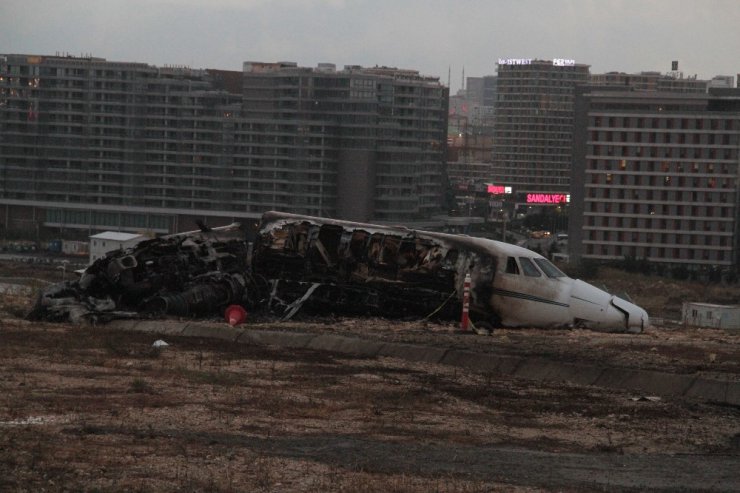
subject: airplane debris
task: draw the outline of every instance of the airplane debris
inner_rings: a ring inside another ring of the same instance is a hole
[[[320,285],[320,283],[313,283],[307,290],[305,294],[300,298],[296,300],[289,305],[285,309],[285,314],[282,319],[284,321],[289,320],[300,309],[303,304],[313,293]]]
[[[43,292],[29,318],[48,320],[101,321],[124,317],[154,317],[168,315],[190,317],[214,315],[231,306],[268,310],[287,320],[302,310],[318,313],[336,313],[403,318],[431,318],[454,320],[460,317],[465,276],[470,275],[469,316],[473,326],[485,332],[498,325],[514,327],[552,327],[575,326],[599,330],[639,332],[649,325],[648,313],[636,305],[579,280],[569,278],[539,254],[518,246],[491,240],[389,226],[357,223],[268,211],[265,215],[252,245],[235,225],[213,229],[200,225],[201,230],[145,241],[128,250],[112,252],[89,266],[78,281],[51,286]]]
[[[657,396],[634,396],[636,397],[631,397],[630,400],[636,402],[657,402],[661,401],[661,397]]]
[[[254,280],[248,270],[247,247],[235,225],[228,227],[169,236],[144,241],[127,250],[111,252],[88,267],[78,281],[51,285],[42,292],[28,318],[32,320],[105,322],[117,318],[151,317],[165,315],[190,316],[205,316],[229,304],[238,303],[250,306],[258,303],[252,296],[260,290],[254,288]]]
[[[304,309],[320,312],[328,311],[389,317],[424,317],[432,313],[440,319],[455,320],[461,312],[466,274],[471,277],[469,316],[474,326],[484,330],[501,325],[513,327],[581,327],[598,330],[640,332],[649,325],[649,317],[642,308],[582,281],[569,278],[541,255],[521,247],[492,240],[388,226],[357,223],[274,212],[264,214],[254,247],[252,272],[272,285],[270,299],[286,307],[297,303]]]

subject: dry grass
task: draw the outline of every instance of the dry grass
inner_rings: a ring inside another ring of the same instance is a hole
[[[688,454],[699,464],[706,457],[736,457],[740,451],[739,409],[679,401],[632,401],[633,394],[596,388],[508,379],[451,368],[389,359],[353,358],[309,351],[279,350],[213,340],[164,337],[171,346],[157,351],[151,345],[158,336],[52,324],[30,324],[15,317],[31,306],[26,297],[0,297],[0,398],[0,491],[287,491],[406,492],[541,491],[553,489],[579,491],[615,490],[606,483],[561,479],[559,469],[537,461],[541,454],[592,454],[596,456],[637,457],[650,482],[650,464],[663,454]],[[736,375],[740,359],[740,340],[714,331],[652,331],[640,337],[574,331],[500,330],[490,337],[461,336],[443,325],[362,319],[260,326],[267,329],[345,333],[380,339],[584,361],[665,369],[699,368]],[[639,304],[672,305],[664,296],[721,296],[705,286],[665,286],[660,279],[606,272],[613,290],[627,291]],[[532,451],[532,456],[500,468],[491,455],[510,450]],[[575,460],[567,468],[584,468],[600,480],[612,473]],[[733,473],[717,468],[717,475]]]
[[[642,454],[646,453],[737,454],[738,410],[677,402],[633,402],[627,393],[557,384],[535,384],[443,367],[395,360],[352,358],[308,351],[274,350],[213,340],[166,337],[171,346],[151,357],[152,335],[5,320],[0,323],[0,372],[8,377],[0,381],[0,490],[9,491],[360,491],[541,491],[558,475],[541,467],[532,470],[527,461],[500,471],[485,456],[502,448],[554,453]],[[589,491],[594,486],[577,482],[557,486],[569,490]]]

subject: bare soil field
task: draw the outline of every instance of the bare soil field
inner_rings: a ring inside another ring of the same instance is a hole
[[[412,491],[740,491],[740,409],[734,406],[652,396],[590,386],[507,378],[445,366],[381,357],[365,358],[308,350],[293,350],[197,338],[163,336],[170,346],[154,349],[155,335],[106,328],[25,322],[20,317],[30,302],[26,297],[4,295],[0,304],[0,491]],[[714,375],[733,380],[740,378],[740,336],[710,329],[653,328],[643,335],[607,334],[576,330],[497,330],[490,336],[462,335],[450,324],[372,319],[303,318],[289,323],[250,316],[245,328],[350,335],[362,338],[449,347],[681,373]]]

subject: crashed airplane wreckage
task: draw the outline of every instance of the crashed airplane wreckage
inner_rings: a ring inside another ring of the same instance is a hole
[[[544,257],[522,247],[491,240],[389,226],[365,224],[275,212],[265,213],[253,245],[241,238],[223,239],[224,231],[212,230],[164,237],[141,243],[133,249],[113,253],[89,266],[78,282],[55,285],[43,292],[30,318],[54,320],[103,319],[163,315],[193,316],[219,314],[228,304],[238,304],[250,309],[267,309],[288,318],[301,309],[317,313],[332,313],[455,320],[460,317],[466,273],[471,277],[469,316],[476,326],[543,327],[582,327],[596,330],[641,332],[650,322],[644,309],[582,281],[569,278]]]
[[[213,314],[224,306],[234,303],[252,307],[257,303],[252,296],[260,291],[250,276],[248,266],[248,248],[238,224],[211,229],[203,227],[201,231],[171,235],[144,241],[129,249],[111,252],[88,267],[77,281],[54,284],[42,291],[34,307],[27,317],[32,320],[68,321],[77,322],[85,320],[103,322],[118,318],[136,318],[158,316],[165,314],[180,316],[201,316]]]

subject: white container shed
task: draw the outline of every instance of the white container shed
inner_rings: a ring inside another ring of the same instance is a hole
[[[121,250],[129,248],[148,238],[144,235],[118,232],[105,232],[90,236],[89,248],[90,258],[90,265],[99,258],[103,257],[109,252],[116,250]]]
[[[684,302],[682,306],[682,320],[684,325],[703,327],[727,329],[740,329],[740,305],[721,305],[705,303],[691,302]]]

